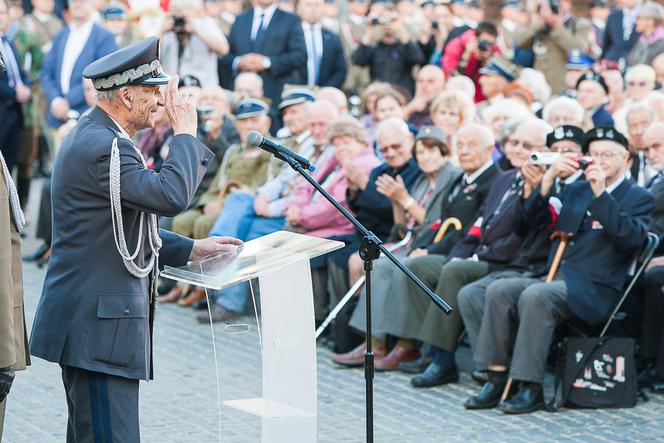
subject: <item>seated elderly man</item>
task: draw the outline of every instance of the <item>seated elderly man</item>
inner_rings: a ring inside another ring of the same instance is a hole
[[[516,256],[504,269],[493,272],[482,278],[461,288],[458,295],[458,307],[469,339],[471,350],[475,349],[484,310],[486,288],[497,279],[520,276],[529,277],[544,274],[550,246],[551,228],[531,227],[523,217],[523,202],[538,185],[545,170],[543,166],[528,162],[521,167],[521,174],[524,178],[523,193],[514,209],[512,231],[523,240]],[[581,147],[584,131],[578,127],[565,125],[557,128],[547,135],[547,146],[549,150],[575,162],[583,155]],[[568,169],[554,181],[554,194],[560,194],[565,187],[574,182],[583,174],[583,170]],[[486,382],[486,368],[481,368],[472,374],[474,379],[481,382]]]
[[[331,195],[341,203],[352,208],[348,201],[351,184],[348,171],[352,168],[355,174],[367,175],[379,165],[379,161],[367,145],[366,131],[360,122],[350,116],[342,116],[333,122],[328,131],[328,138],[334,149],[334,155],[319,165],[314,177]],[[338,239],[350,235],[355,231],[353,225],[326,200],[319,195],[310,184],[304,182],[294,189],[292,198],[285,212],[286,220],[290,229],[313,236]],[[323,281],[314,281],[314,305],[316,321],[322,322],[327,312],[328,303],[325,285],[325,278],[319,278]],[[311,266],[315,269],[325,267],[325,263],[313,261]]]
[[[506,145],[506,155],[515,169],[502,174],[493,181],[492,188],[484,202],[483,209],[466,236],[442,259],[437,255],[430,255],[412,260],[410,267],[417,275],[432,276],[436,293],[441,294],[450,305],[456,308],[458,291],[465,285],[485,276],[490,272],[501,269],[515,257],[521,243],[521,238],[512,232],[514,210],[523,191],[524,180],[520,172],[530,159],[531,151],[545,151],[546,134],[551,128],[545,121],[531,118],[520,124]],[[408,337],[432,345],[429,352],[430,360],[428,366],[422,367],[423,371],[410,381],[415,387],[430,387],[458,380],[458,374],[455,362],[455,353],[463,328],[460,314],[456,309],[449,317],[432,304],[427,304],[417,334]],[[394,359],[377,363],[377,368],[384,366],[396,368],[399,363],[399,349],[395,348],[391,353],[396,355]],[[419,294],[411,294],[411,298],[426,302]],[[409,285],[409,291],[414,292],[415,288]]]
[[[552,196],[555,177],[578,166],[565,162],[555,163],[544,175],[540,184],[524,203],[524,219],[534,226],[546,227],[553,223],[556,230],[573,237],[564,250],[560,269],[552,268],[549,274],[559,274],[550,281],[534,278],[509,278],[497,281],[488,286],[482,322],[474,355],[475,360],[488,368],[488,380],[478,394],[468,399],[464,406],[469,409],[495,408],[506,385],[508,372],[519,390],[499,406],[504,413],[515,414],[533,412],[544,405],[542,386],[548,353],[556,326],[573,317],[577,317],[590,324],[597,325],[606,319],[619,297],[632,261],[645,239],[653,206],[653,197],[625,177],[629,157],[627,139],[614,128],[599,127],[589,131],[584,137],[583,146],[594,161],[584,171],[586,180],[567,186],[560,196]],[[550,252],[549,267],[560,242],[555,239]],[[551,208],[561,208],[555,214]]]
[[[458,134],[457,149],[457,158],[463,173],[459,173],[442,197],[439,217],[445,224],[449,224],[455,219],[461,223],[461,230],[455,231],[451,227],[441,240],[434,243],[438,229],[421,234],[413,244],[406,265],[410,267],[415,263],[417,257],[435,254],[441,259],[438,269],[428,275],[418,274],[431,287],[435,285],[442,263],[455,244],[467,233],[471,225],[477,218],[481,207],[499,172],[491,159],[494,141],[492,131],[486,126],[471,124],[461,129]],[[374,320],[373,352],[379,359],[386,356],[385,336],[389,334],[398,337],[414,338],[419,330],[427,303],[425,295],[412,288],[406,276],[394,269],[386,290],[379,293],[375,291],[372,312]],[[344,366],[360,366],[364,363],[365,343],[346,354],[333,354],[333,361]],[[416,359],[419,355],[410,341],[402,340],[396,345],[405,351],[400,360],[405,361]],[[351,319],[350,325],[361,331],[365,331],[365,317],[359,308]],[[364,306],[363,296],[357,306]]]
[[[591,120],[591,127],[606,126],[614,126],[614,121],[611,115],[605,108],[607,101],[609,91],[608,86],[600,73],[592,72],[588,72],[578,79],[576,86],[577,94],[577,99],[584,109]]]
[[[656,119],[656,115],[655,111],[644,103],[639,103],[630,106],[626,114],[629,144],[632,152],[637,152],[630,170],[631,176],[639,186],[645,187],[655,175],[657,171],[649,165],[646,157],[645,146],[643,140],[643,135],[646,129],[652,125]]]

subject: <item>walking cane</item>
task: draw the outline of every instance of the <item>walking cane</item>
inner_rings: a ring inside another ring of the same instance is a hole
[[[545,282],[548,283],[552,282],[559,269],[566,247],[573,234],[560,231],[556,231],[551,235],[550,239],[560,238],[560,242],[558,246],[547,276]],[[510,391],[513,379],[510,377],[507,381],[506,385],[501,398],[501,401],[505,401]]]
[[[440,241],[444,236],[449,229],[450,226],[452,226],[458,231],[462,229],[462,223],[458,218],[454,217],[450,217],[443,222],[436,235],[433,242],[436,243]]]

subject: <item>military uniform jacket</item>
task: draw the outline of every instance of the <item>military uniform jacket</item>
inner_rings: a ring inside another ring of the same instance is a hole
[[[95,108],[83,116],[65,139],[56,159],[52,177],[53,235],[51,256],[30,339],[30,351],[33,356],[66,365],[133,379],[147,379],[152,377],[152,345],[151,340],[152,308],[149,291],[149,278],[137,279],[127,271],[115,243],[111,218],[109,194],[109,168],[111,147],[119,129],[107,114],[99,108]],[[138,239],[140,210],[165,216],[175,216],[187,208],[213,154],[193,136],[176,135],[170,145],[170,151],[159,172],[142,168],[139,156],[128,139],[118,138],[121,166],[121,183],[122,213],[126,240],[130,253],[134,250]],[[183,266],[188,261],[193,241],[165,231],[159,231],[163,243],[159,259],[160,265]],[[149,249],[147,245],[147,230],[145,226],[143,249],[135,262],[144,267]]]
[[[650,225],[650,215],[654,207],[653,197],[646,191],[626,179],[610,193],[605,192],[596,199],[587,181],[578,181],[567,186],[559,197],[562,207],[556,220],[549,206],[549,197],[542,197],[538,187],[524,204],[525,219],[536,220],[546,226],[555,223],[555,230],[574,233],[565,250],[561,264],[561,268],[567,287],[567,297],[570,308],[575,315],[592,325],[598,324],[606,319],[620,296],[632,261],[644,242]],[[548,266],[550,266],[560,241],[555,239],[550,250]]]

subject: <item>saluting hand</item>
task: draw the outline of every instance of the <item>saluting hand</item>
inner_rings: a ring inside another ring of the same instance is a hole
[[[193,97],[183,94],[178,91],[178,85],[179,79],[177,75],[170,79],[165,92],[165,109],[171,123],[173,129],[174,135],[184,134],[188,134],[196,137],[197,129],[197,119],[196,106]]]

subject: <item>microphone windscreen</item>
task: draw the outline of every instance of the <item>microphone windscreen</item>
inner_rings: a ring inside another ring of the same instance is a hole
[[[249,145],[256,147],[260,147],[261,144],[263,140],[263,136],[257,131],[252,131],[248,134],[247,139],[247,141]]]

